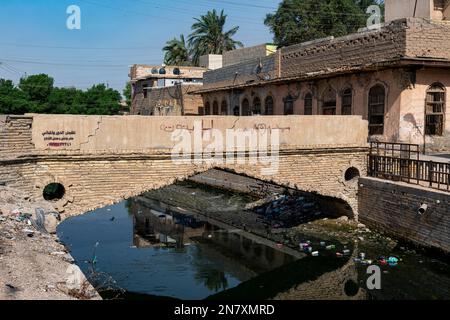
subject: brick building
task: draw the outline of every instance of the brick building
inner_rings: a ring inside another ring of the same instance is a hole
[[[132,86],[132,98],[131,115],[159,116],[194,115],[202,114],[203,101],[201,95],[191,92],[202,86],[203,78],[203,74],[207,69],[192,67],[158,66],[137,65],[133,65],[131,69],[130,75]]]
[[[428,150],[450,150],[450,118],[447,114],[446,102],[450,97],[450,20],[450,1],[420,0],[415,8],[415,0],[386,0],[386,22],[377,29],[368,29],[343,37],[335,38],[331,37],[278,49],[274,54],[260,56],[205,73],[203,87],[197,92],[202,93],[206,114],[272,115],[362,115],[369,123],[370,136],[372,140],[395,141],[424,145]],[[414,19],[409,17],[414,14],[408,12],[409,7],[416,10]]]

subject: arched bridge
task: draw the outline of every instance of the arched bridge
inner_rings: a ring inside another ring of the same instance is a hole
[[[0,116],[0,184],[13,187],[28,193],[31,199],[42,199],[44,187],[52,183],[59,183],[65,188],[60,198],[55,204],[65,217],[82,213],[121,201],[149,190],[165,186],[213,168],[224,168],[256,178],[274,182],[281,185],[346,200],[357,213],[357,179],[353,179],[358,172],[362,175],[366,173],[367,141],[367,122],[356,116],[270,116],[248,117],[173,117],[35,115],[31,114],[23,116]]]

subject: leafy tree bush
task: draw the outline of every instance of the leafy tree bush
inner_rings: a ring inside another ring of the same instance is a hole
[[[121,97],[120,93],[116,90],[107,87],[103,84],[94,85],[89,89],[84,91],[74,88],[62,88],[54,87],[54,79],[44,74],[40,74],[21,79],[17,87],[11,80],[0,79],[0,114],[16,114],[33,113],[56,114],[76,114],[99,115],[114,115],[119,114]]]

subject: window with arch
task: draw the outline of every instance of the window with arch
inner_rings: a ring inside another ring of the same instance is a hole
[[[436,83],[429,87],[426,94],[425,121],[425,131],[426,135],[435,135],[439,136],[444,134],[445,124],[444,126],[445,114],[445,90],[444,86],[438,83]]]
[[[255,97],[253,101],[252,115],[261,115],[261,101],[259,97]]]
[[[247,98],[245,98],[242,102],[242,116],[250,116],[250,106],[249,102]]]
[[[349,87],[342,92],[341,100],[342,110],[342,115],[351,115],[352,113],[352,91]]]
[[[273,115],[274,113],[274,101],[272,96],[268,96],[265,100],[265,115]]]
[[[227,115],[228,113],[228,106],[226,100],[223,100],[221,104],[221,113],[219,114],[223,115]]]
[[[219,115],[219,106],[217,101],[214,101],[213,104],[213,115]]]
[[[336,115],[336,91],[333,89],[329,88],[329,89],[325,91],[323,96],[322,113],[324,115]]]
[[[307,93],[304,98],[304,114],[307,115],[313,115],[313,97],[311,93]]]
[[[206,102],[204,109],[204,113],[205,115],[209,115],[211,114],[211,110],[210,103],[208,102]]]
[[[370,89],[369,94],[368,118],[369,122],[369,135],[382,135],[384,132],[384,121],[385,105],[386,95],[385,88],[381,85],[376,85]]]
[[[288,95],[284,100],[284,115],[293,115],[294,113],[294,101],[295,101],[292,95]]]

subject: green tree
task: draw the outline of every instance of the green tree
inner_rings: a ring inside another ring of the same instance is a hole
[[[116,90],[108,88],[103,84],[95,85],[86,91],[84,91],[74,88],[61,88],[53,87],[53,78],[46,75],[37,75],[21,79],[18,87],[10,80],[0,79],[0,114],[16,114],[33,113],[56,114],[114,115],[119,114],[121,97],[120,93]]]
[[[356,32],[359,28],[366,27],[366,23],[369,16],[366,11],[370,5],[379,4],[383,5],[382,1],[372,0],[283,0],[275,13],[267,15],[264,23],[269,27],[274,36],[274,42],[280,46],[286,46],[329,36],[341,36]]]
[[[120,104],[121,96],[119,92],[110,88],[108,88],[103,84],[99,84],[93,86],[84,93],[84,97],[86,106],[84,113],[90,115],[115,115],[119,113],[120,109]]]
[[[36,103],[30,102],[26,93],[17,88],[11,80],[0,79],[0,114],[23,114],[29,112],[34,112],[37,106]]]
[[[191,49],[192,60],[195,65],[198,65],[199,59],[200,56],[208,54],[221,54],[226,51],[233,50],[239,47],[243,47],[242,43],[233,39],[233,37],[239,29],[239,26],[234,27],[227,31],[224,30],[227,16],[222,10],[219,16],[215,10],[211,11],[208,11],[207,14],[195,19],[196,21],[191,28],[193,32],[189,37],[188,42]]]
[[[126,101],[126,103],[129,109],[131,108],[132,98],[132,89],[131,82],[127,82],[127,83],[123,91],[123,96],[125,97]]]
[[[53,89],[54,83],[54,79],[45,74],[39,74],[37,75],[33,75],[26,77],[20,79],[19,88],[24,92],[28,94],[30,100],[40,103],[45,103],[50,95]]]
[[[179,39],[175,38],[167,42],[165,47],[162,49],[165,53],[164,63],[168,65],[177,65],[181,66],[192,65],[189,49],[186,43],[184,35],[180,35]]]

